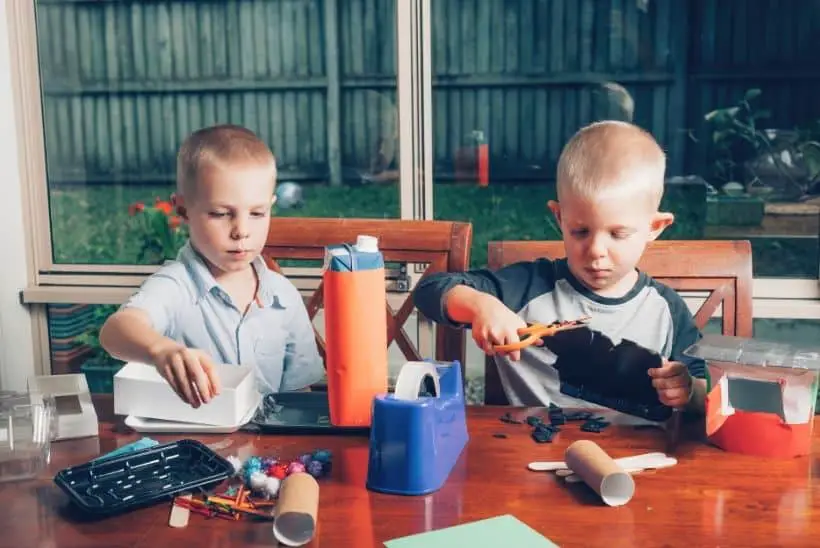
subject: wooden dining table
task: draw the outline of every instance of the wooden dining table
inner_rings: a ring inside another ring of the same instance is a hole
[[[543,408],[468,407],[467,417],[470,440],[447,481],[437,492],[422,496],[386,495],[367,490],[364,484],[367,470],[368,440],[364,435],[300,436],[239,432],[223,435],[160,435],[135,433],[113,415],[110,399],[95,398],[100,424],[98,437],[53,442],[50,467],[34,479],[0,484],[0,546],[51,548],[133,547],[156,548],[169,546],[222,547],[276,547],[270,521],[224,521],[192,514],[186,528],[169,527],[170,500],[104,519],[85,517],[53,482],[54,475],[63,468],[82,463],[147,435],[161,443],[190,437],[214,446],[219,454],[294,457],[320,448],[332,451],[333,467],[329,476],[321,478],[317,532],[308,547],[381,547],[386,540],[509,514],[562,547],[688,547],[814,546],[820,544],[820,492],[815,487],[816,458],[763,459],[727,453],[702,441],[698,424],[688,424],[672,454],[678,461],[674,467],[634,475],[635,494],[624,506],[609,507],[583,483],[569,483],[551,473],[528,471],[527,464],[533,461],[561,461],[569,444],[578,439],[592,439],[614,458],[667,449],[665,433],[659,429],[613,425],[598,433],[582,432],[578,423],[567,423],[550,443],[536,443],[526,422],[514,425],[499,420],[505,413],[522,420],[531,415],[548,416]]]

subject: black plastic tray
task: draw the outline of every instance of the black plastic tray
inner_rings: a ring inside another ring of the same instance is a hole
[[[369,435],[370,427],[345,427],[335,426],[330,423],[328,396],[327,392],[315,392],[287,392],[272,394],[265,396],[251,422],[244,426],[243,430],[274,434],[279,433],[283,434],[358,435]]]
[[[207,487],[223,481],[231,476],[234,470],[231,463],[198,441],[185,439],[97,462],[90,462],[61,470],[54,478],[54,482],[63,490],[76,505],[89,514],[98,515],[114,514],[168,500],[181,493]]]

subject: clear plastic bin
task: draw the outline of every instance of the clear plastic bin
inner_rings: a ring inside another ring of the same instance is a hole
[[[56,420],[55,403],[53,398],[45,398],[33,404],[31,396],[27,393],[0,391],[0,482],[12,481],[33,478],[46,468],[50,461],[51,442],[56,433]]]
[[[706,418],[705,425],[707,437],[716,445],[728,451],[764,457],[792,457],[812,453],[812,439],[820,366],[820,348],[738,337],[709,334],[686,350],[683,354],[705,360],[709,370],[709,387],[705,406]]]

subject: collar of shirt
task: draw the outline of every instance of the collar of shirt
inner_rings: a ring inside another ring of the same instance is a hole
[[[221,294],[226,297],[225,292],[214,278],[201,256],[188,241],[179,251],[177,258],[186,268],[198,292],[198,299],[202,299],[209,294]],[[275,304],[285,309],[290,303],[285,292],[277,290],[275,279],[271,276],[267,266],[261,256],[257,256],[252,260],[251,265],[256,272],[259,281],[259,285],[256,297],[256,302],[260,307],[267,308]]]

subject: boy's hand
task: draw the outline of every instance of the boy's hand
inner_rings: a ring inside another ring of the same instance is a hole
[[[482,295],[476,304],[475,313],[472,320],[472,336],[477,345],[488,355],[503,355],[504,351],[495,351],[494,345],[510,344],[520,341],[518,329],[527,327],[527,323],[495,297],[488,295]],[[520,360],[520,350],[509,351],[509,358],[515,361]],[[535,345],[540,345],[542,341],[538,340]]]
[[[693,393],[693,379],[689,372],[688,368],[683,363],[664,360],[661,368],[652,368],[648,369],[648,373],[652,379],[652,383],[658,393],[660,402],[670,407],[677,408],[684,408],[689,402]]]
[[[212,360],[205,352],[175,344],[161,349],[154,355],[154,364],[162,376],[166,379],[177,394],[194,408],[198,408],[203,403],[207,403],[220,392],[220,384]]]

